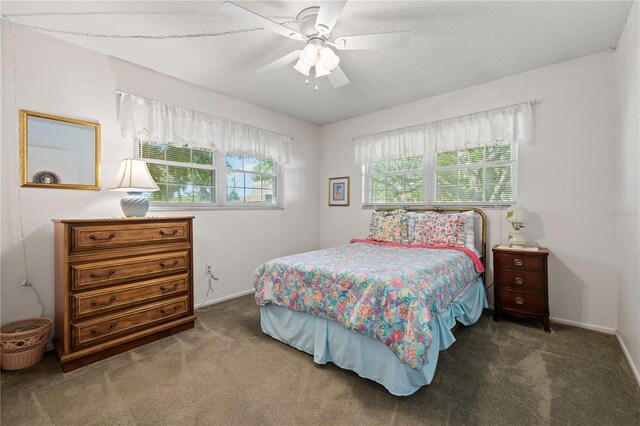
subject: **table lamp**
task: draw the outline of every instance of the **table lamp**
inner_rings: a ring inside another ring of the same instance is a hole
[[[145,161],[131,158],[127,158],[122,160],[115,182],[107,189],[117,191],[126,191],[128,194],[121,199],[120,204],[125,217],[145,217],[149,207],[149,201],[146,192],[158,191],[159,188],[150,175]]]
[[[511,223],[513,230],[509,232],[508,239],[509,246],[512,248],[525,248],[527,243],[526,235],[526,231],[524,230],[525,224],[528,220],[528,212],[526,208],[519,207],[515,207],[507,210],[507,221]]]

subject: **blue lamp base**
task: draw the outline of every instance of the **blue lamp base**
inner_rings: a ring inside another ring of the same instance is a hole
[[[126,218],[135,217],[145,217],[148,211],[149,207],[149,202],[148,198],[145,193],[139,192],[128,192],[127,195],[122,198],[120,202],[122,210]]]

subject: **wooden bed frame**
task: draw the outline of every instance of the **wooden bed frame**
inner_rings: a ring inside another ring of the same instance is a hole
[[[486,271],[487,263],[486,249],[487,239],[487,217],[483,210],[474,207],[456,206],[442,206],[440,207],[432,207],[428,208],[424,207],[394,207],[376,208],[375,211],[391,211],[399,209],[415,212],[422,212],[431,211],[440,213],[455,212],[463,213],[464,212],[472,211],[480,217],[481,221],[481,257],[480,259]],[[485,273],[482,273],[483,281],[485,277]],[[475,230],[475,223],[474,228]]]

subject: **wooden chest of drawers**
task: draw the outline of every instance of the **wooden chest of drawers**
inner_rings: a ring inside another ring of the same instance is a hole
[[[64,371],[69,371],[87,364],[190,328],[194,326],[193,284],[192,217],[173,217],[167,218],[94,219],[80,220],[54,220],[56,301],[56,334],[54,344]]]
[[[548,279],[547,262],[549,251],[545,248],[540,248],[536,251],[501,249],[496,246],[493,248],[494,280],[494,320],[499,320],[500,314],[505,313],[524,318],[536,318],[541,321],[546,332],[550,332],[548,298]]]

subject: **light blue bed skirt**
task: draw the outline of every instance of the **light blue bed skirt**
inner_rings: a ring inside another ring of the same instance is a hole
[[[458,321],[465,325],[471,325],[479,319],[483,309],[488,306],[482,278],[480,276],[458,299],[432,320],[432,344],[424,367],[418,372],[400,361],[386,345],[365,335],[352,331],[334,322],[271,304],[260,307],[261,315],[261,324],[263,332],[276,339],[312,355],[315,363],[324,364],[331,362],[344,369],[352,370],[362,377],[373,380],[381,384],[393,395],[402,396],[411,395],[421,387],[431,382],[435,372],[440,351],[447,349],[456,340],[451,330]]]

